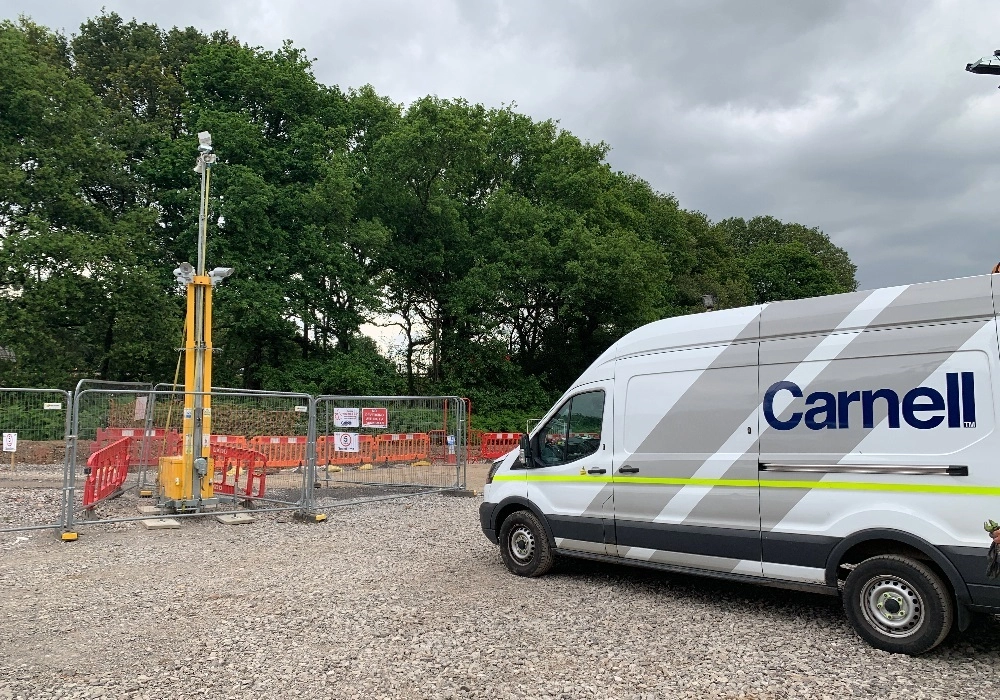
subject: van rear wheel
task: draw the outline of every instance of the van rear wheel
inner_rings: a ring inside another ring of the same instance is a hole
[[[854,630],[870,645],[888,652],[915,655],[928,651],[943,641],[952,627],[954,612],[949,590],[939,576],[922,562],[903,556],[885,555],[868,559],[858,564],[846,580],[843,592],[843,602],[846,614]]]
[[[509,570],[516,575],[530,577],[540,576],[548,572],[553,565],[554,557],[543,527],[535,515],[526,509],[513,513],[505,519],[501,527],[499,539],[502,559]]]

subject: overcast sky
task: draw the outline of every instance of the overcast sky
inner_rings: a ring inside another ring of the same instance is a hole
[[[214,0],[0,0],[0,16],[13,19],[24,12],[43,25],[73,34],[84,19],[106,10],[165,26],[194,26],[204,31],[226,29],[246,43],[273,49],[289,38],[316,59],[315,72],[321,82],[348,88],[368,83],[397,102],[408,103],[421,96],[461,97],[490,106],[512,103],[536,119],[552,118],[583,139],[609,143],[611,167],[639,175],[660,191],[675,194],[682,207],[704,211],[711,219],[764,214],[821,228],[858,263],[861,288],[985,273],[1000,257],[1000,77],[966,74],[964,65],[1000,48],[1000,3],[995,0],[821,0],[564,0],[348,0]]]

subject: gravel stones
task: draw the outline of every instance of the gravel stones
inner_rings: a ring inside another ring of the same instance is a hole
[[[995,669],[1000,627],[992,618],[979,619],[973,629],[919,658],[887,654],[864,645],[851,631],[835,598],[573,560],[559,560],[552,574],[535,580],[514,577],[501,565],[498,549],[479,532],[478,500],[433,495],[332,509],[325,525],[303,524],[285,514],[256,513],[257,522],[235,528],[204,518],[183,520],[180,531],[145,531],[139,523],[87,526],[76,543],[59,543],[52,532],[0,533],[0,698],[530,698],[719,698],[765,700],[812,698],[1000,698],[1000,678]]]

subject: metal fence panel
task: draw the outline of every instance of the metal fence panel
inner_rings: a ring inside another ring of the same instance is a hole
[[[316,399],[317,442],[316,447],[316,484],[322,497],[335,499],[377,497],[393,490],[407,492],[464,488],[467,451],[467,403],[457,397],[395,397],[321,396]]]
[[[61,527],[64,517],[69,424],[72,395],[66,391],[50,389],[0,388],[0,431],[4,437],[4,451],[0,453],[0,532]]]
[[[83,389],[77,397],[74,410],[75,456],[70,466],[74,485],[71,516],[73,522],[110,522],[150,517],[149,513],[137,513],[140,506],[156,505],[160,488],[158,475],[161,457],[175,456],[191,449],[183,433],[185,392],[156,390]],[[259,509],[288,510],[307,508],[312,489],[310,432],[312,398],[304,394],[218,390],[205,395],[211,398],[211,409],[205,417],[211,422],[204,438],[210,446],[213,468],[209,475],[220,503],[210,508],[215,513],[232,512],[245,505]],[[170,513],[171,517],[194,513]]]

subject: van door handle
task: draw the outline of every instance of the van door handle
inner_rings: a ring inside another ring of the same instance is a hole
[[[630,473],[637,473],[640,471],[638,467],[634,467],[627,465],[622,465],[618,470],[618,472],[623,474]]]
[[[607,469],[603,468],[592,468],[587,470],[588,475],[589,474],[605,474]]]

